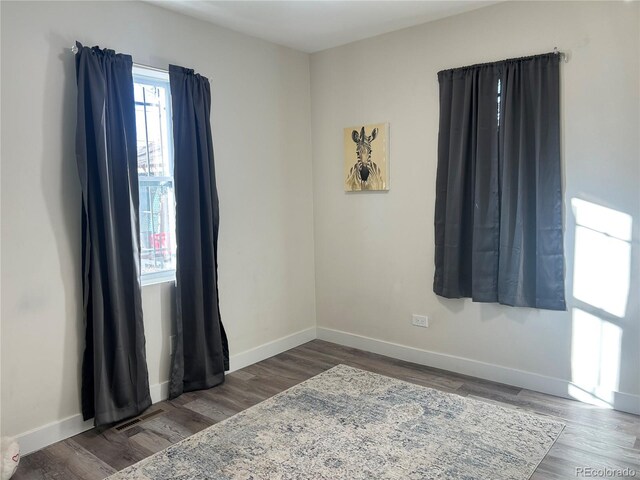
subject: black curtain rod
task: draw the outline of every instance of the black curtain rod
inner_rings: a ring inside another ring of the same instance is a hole
[[[566,63],[568,62],[568,57],[566,53],[558,50],[556,46],[552,52],[527,56],[510,58],[498,61],[481,63],[469,65],[468,66],[456,67],[442,70],[438,73],[475,68],[485,66],[493,65],[497,64],[517,61],[521,61],[530,59],[552,55],[558,55],[560,59]]]

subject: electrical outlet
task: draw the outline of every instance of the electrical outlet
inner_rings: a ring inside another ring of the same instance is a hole
[[[412,317],[412,324],[415,326],[424,327],[428,327],[429,321],[428,317],[426,316],[418,315],[414,314]]]

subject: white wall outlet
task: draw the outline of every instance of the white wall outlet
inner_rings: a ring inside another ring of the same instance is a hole
[[[429,320],[427,316],[418,315],[414,314],[412,317],[412,324],[415,326],[423,327],[427,328],[429,324]]]

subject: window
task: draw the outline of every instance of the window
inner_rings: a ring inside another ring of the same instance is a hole
[[[552,53],[440,71],[438,77],[440,88],[440,111],[435,212],[435,256],[434,293],[447,298],[469,297],[478,302],[497,302],[505,305],[556,310],[566,310],[564,278],[563,203],[561,168],[559,97],[560,88],[559,55]]]
[[[175,280],[176,254],[174,181],[173,174],[173,157],[170,90],[168,73],[134,66],[133,72],[137,139],[137,157],[139,184],[139,208],[141,267],[141,280],[143,285]]]

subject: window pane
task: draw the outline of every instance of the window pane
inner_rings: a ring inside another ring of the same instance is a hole
[[[168,182],[142,181],[140,187],[140,224],[141,246],[141,270],[142,274],[152,273],[175,269],[176,249],[175,240],[175,208],[173,186]]]
[[[138,168],[139,174],[166,177],[171,175],[172,166],[169,139],[170,130],[169,125],[169,116],[167,108],[168,91],[166,87],[137,83],[136,88],[136,120],[138,153]]]
[[[143,94],[143,85],[136,83],[134,83],[134,94],[135,102],[142,102],[144,101]]]
[[[147,105],[146,109],[147,129],[147,149],[149,164],[149,175],[160,176],[165,176],[169,174],[168,169],[168,165],[165,165],[165,159],[163,158],[162,139],[160,124],[160,109],[156,106],[151,106]]]
[[[143,105],[136,104],[135,110],[136,116],[137,147],[138,169],[138,175],[149,175],[149,168],[147,154],[146,129],[145,109]]]
[[[141,274],[154,278],[155,274],[174,271],[176,263],[175,217],[175,204],[173,186],[173,168],[171,134],[171,118],[168,74],[165,79],[158,77],[158,73],[151,72],[148,76],[138,68],[137,75],[134,67],[134,81],[139,187],[139,209],[141,260]]]

